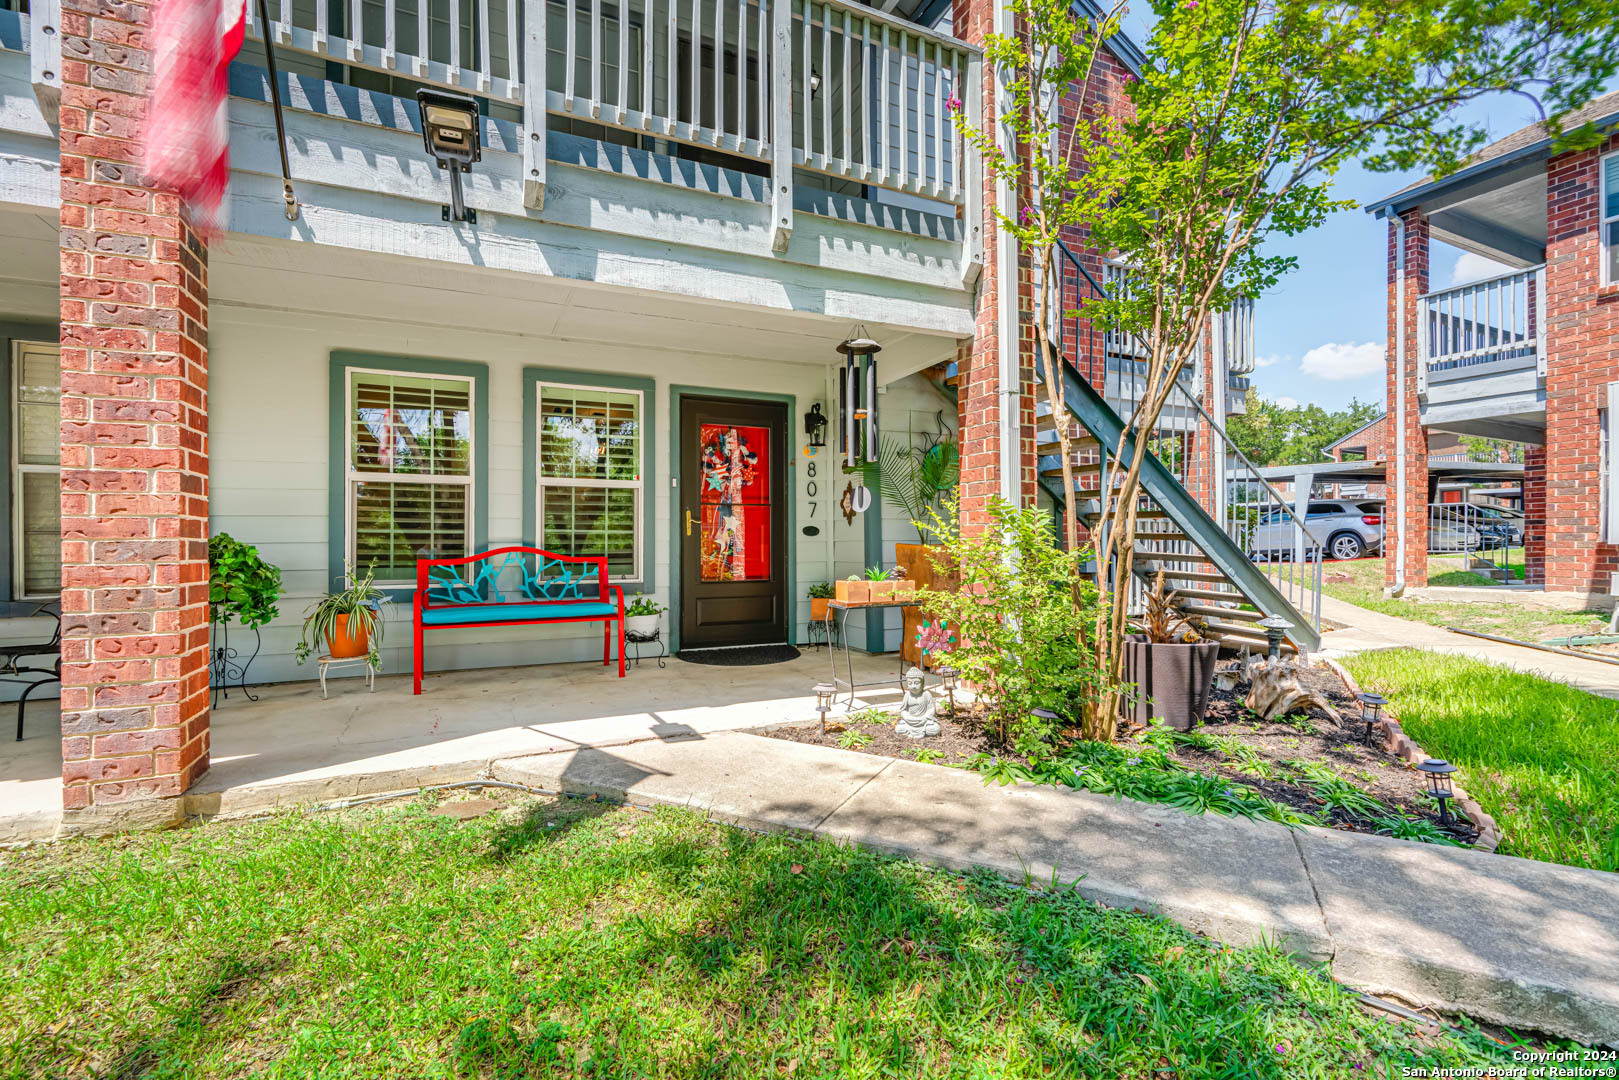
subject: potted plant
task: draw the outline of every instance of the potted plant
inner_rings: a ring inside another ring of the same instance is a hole
[[[324,644],[328,654],[335,659],[350,659],[364,656],[372,670],[380,670],[379,648],[382,641],[384,626],[380,608],[391,601],[386,593],[374,585],[375,573],[374,565],[360,578],[346,567],[344,580],[350,584],[344,589],[326,594],[307,611],[300,640],[294,653],[300,665],[307,661],[315,646]]]
[[[821,582],[810,585],[807,593],[811,604],[811,619],[818,622],[826,619],[828,612],[828,602],[835,597],[835,590],[830,582]]]
[[[871,595],[870,583],[856,575],[851,575],[846,579],[838,581],[835,588],[835,597],[839,602],[849,604],[863,604],[870,601]]]
[[[278,616],[277,601],[284,591],[280,569],[264,561],[255,547],[236,540],[226,532],[212,537],[209,542],[210,579],[209,586],[210,620],[219,623],[239,622],[247,627],[257,629]]]
[[[905,567],[897,565],[890,572],[890,579],[892,586],[892,592],[895,599],[904,599],[916,593],[919,583],[914,579],[907,576]]]
[[[625,632],[638,638],[650,639],[659,633],[659,617],[667,610],[666,606],[658,604],[655,599],[643,593],[639,593],[625,606]]]
[[[1187,732],[1205,718],[1211,696],[1220,643],[1203,640],[1194,627],[1172,607],[1177,592],[1165,590],[1164,571],[1158,570],[1153,591],[1147,595],[1145,614],[1138,624],[1141,633],[1128,635],[1125,642],[1123,681],[1135,685],[1136,693],[1122,705],[1127,719],[1143,727],[1158,717],[1170,728]]]
[[[885,568],[879,565],[875,565],[865,570],[865,577],[868,583],[870,598],[873,603],[890,599],[894,590],[894,581],[889,577],[890,572]]]

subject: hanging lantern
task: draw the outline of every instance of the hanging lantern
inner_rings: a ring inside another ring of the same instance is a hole
[[[878,434],[877,379],[875,354],[881,351],[881,346],[866,334],[864,327],[856,327],[855,332],[836,348],[845,359],[839,375],[840,406],[842,410],[838,448],[847,469],[856,469],[862,463],[878,462]]]
[[[817,402],[812,405],[809,411],[804,416],[804,430],[808,440],[808,447],[821,448],[826,446],[826,437],[825,433],[828,422],[827,417],[823,414],[821,405]]]

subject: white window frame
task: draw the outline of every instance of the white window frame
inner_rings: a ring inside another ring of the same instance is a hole
[[[1607,214],[1607,179],[1610,162],[1619,162],[1619,150],[1615,150],[1599,157],[1597,180],[1599,257],[1601,265],[1601,285],[1606,286],[1619,284],[1609,271],[1613,256],[1612,247],[1608,239],[1610,228],[1619,222],[1619,210],[1612,214]],[[1619,164],[1615,164],[1615,179],[1619,183]]]
[[[345,406],[344,448],[345,502],[345,565],[357,568],[356,484],[360,482],[419,483],[447,483],[466,486],[466,548],[462,555],[472,555],[475,542],[477,464],[481,449],[477,444],[477,385],[474,377],[439,372],[356,366],[345,366],[343,375]],[[357,470],[353,461],[355,412],[354,389],[356,374],[429,379],[467,383],[468,392],[469,442],[471,446],[466,476],[442,476],[429,474],[365,472]],[[406,580],[387,579],[374,582],[378,588],[415,590],[417,582],[413,578]]]
[[[53,474],[60,478],[60,461],[54,465],[24,463],[20,461],[20,441],[21,409],[19,380],[22,372],[21,358],[25,349],[32,347],[56,350],[60,371],[60,345],[50,342],[17,339],[12,342],[10,361],[9,411],[11,420],[10,457],[12,492],[12,596],[19,600],[44,600],[58,597],[60,593],[26,593],[25,561],[24,494],[23,475],[30,473]],[[58,384],[58,402],[60,398],[60,374]]]
[[[537,546],[544,550],[553,550],[547,545],[544,530],[545,489],[549,486],[573,488],[634,489],[635,495],[632,574],[610,575],[608,581],[615,584],[644,582],[644,521],[646,498],[646,395],[641,389],[582,383],[537,381],[534,390],[535,515],[534,532]],[[546,388],[576,392],[597,392],[605,394],[631,395],[636,399],[637,437],[637,479],[633,481],[546,477],[541,458],[544,422],[543,398]]]

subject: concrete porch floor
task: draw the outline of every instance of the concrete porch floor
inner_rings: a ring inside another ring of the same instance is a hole
[[[187,814],[230,814],[478,778],[495,758],[684,738],[817,718],[812,687],[832,675],[826,648],[807,648],[794,661],[757,667],[722,667],[693,664],[672,656],[662,671],[649,659],[619,680],[616,669],[593,663],[468,670],[428,675],[420,697],[412,695],[409,675],[379,676],[371,694],[360,677],[330,678],[324,701],[317,681],[255,687],[259,701],[246,701],[238,690],[211,713],[211,769],[183,799]],[[61,820],[59,713],[55,700],[29,704],[26,740],[0,745],[0,843],[51,838]],[[860,692],[860,705],[897,702],[901,664],[898,655],[853,654],[856,680],[884,683]]]

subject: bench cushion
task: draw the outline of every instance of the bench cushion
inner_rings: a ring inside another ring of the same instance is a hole
[[[495,603],[423,609],[421,614],[423,626],[442,626],[603,617],[618,618],[617,604],[595,601],[545,603]]]

